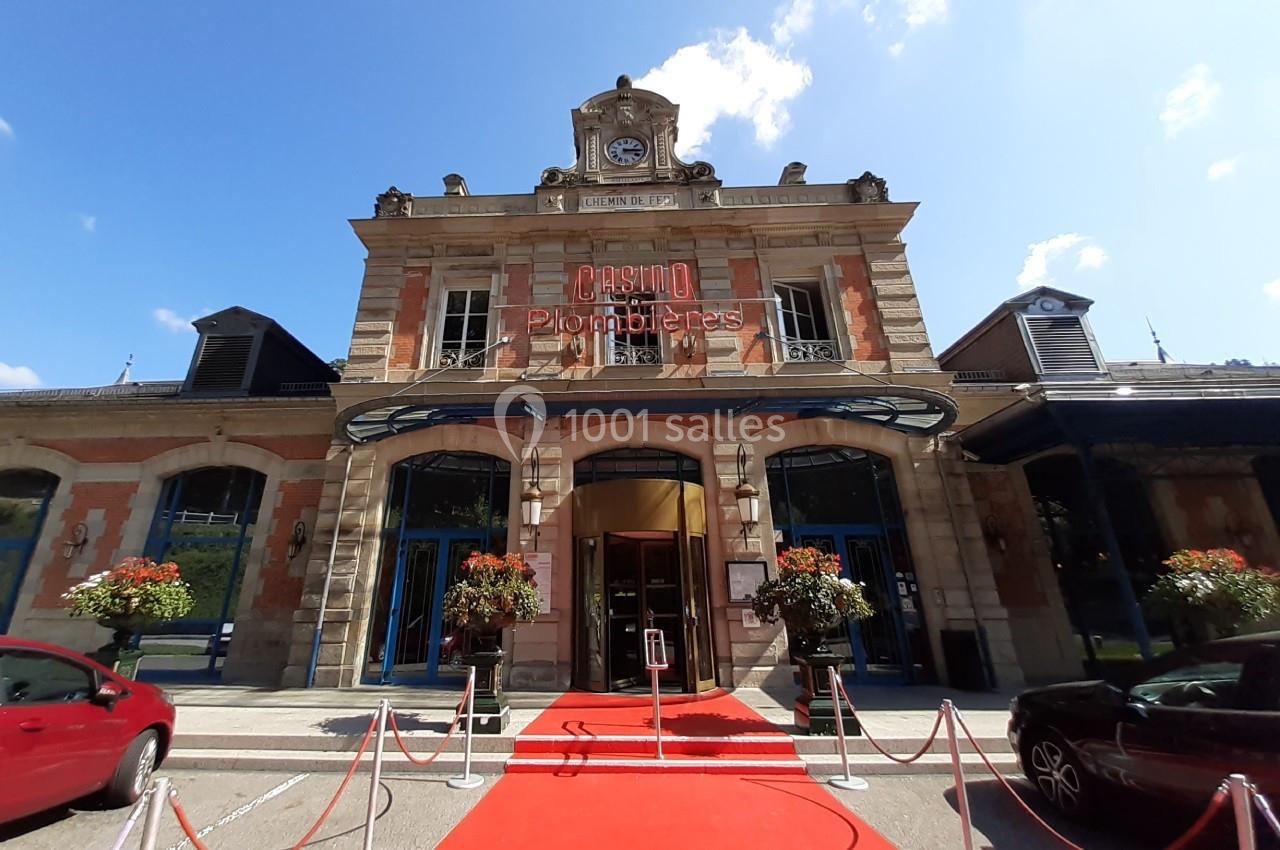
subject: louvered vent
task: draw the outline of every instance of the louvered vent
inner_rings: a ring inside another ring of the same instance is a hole
[[[1044,316],[1028,315],[1024,317],[1034,352],[1039,361],[1041,374],[1054,374],[1102,371],[1089,342],[1080,317],[1076,315]]]
[[[228,336],[209,336],[205,337],[191,385],[194,391],[239,390],[243,386],[254,338],[253,334]]]

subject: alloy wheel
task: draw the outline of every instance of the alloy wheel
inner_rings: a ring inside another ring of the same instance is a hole
[[[140,795],[146,787],[155,766],[158,747],[156,739],[153,735],[146,742],[142,751],[139,756],[133,780],[133,792]]]
[[[1054,741],[1042,740],[1033,745],[1031,752],[1031,761],[1037,785],[1046,799],[1064,813],[1073,813],[1081,806],[1082,782],[1078,771],[1058,745]]]

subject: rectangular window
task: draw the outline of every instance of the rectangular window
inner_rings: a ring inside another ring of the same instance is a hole
[[[658,332],[658,319],[655,297],[652,293],[636,293],[624,296],[614,296],[614,302],[609,308],[609,313],[616,317],[617,324],[608,337],[608,364],[613,365],[656,365],[662,363],[661,341]]]
[[[838,359],[838,346],[831,332],[827,317],[827,312],[819,281],[797,281],[773,284],[777,303],[779,327],[783,341],[783,354],[786,361],[818,362]]]
[[[437,365],[441,367],[485,368],[484,350],[487,344],[489,319],[489,300],[490,294],[488,289],[455,289],[446,291],[440,333],[440,348]]]

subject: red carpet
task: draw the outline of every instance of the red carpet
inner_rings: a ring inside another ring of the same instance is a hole
[[[628,736],[653,734],[653,716],[652,698],[569,692],[558,699],[523,730],[522,735]],[[702,695],[663,696],[661,700],[663,736],[688,736],[785,735],[778,728],[730,694],[718,690]]]
[[[731,695],[719,690],[700,697],[664,697],[661,704],[665,762],[655,760],[651,699],[572,693],[562,696],[519,734],[506,774],[439,846],[447,850],[497,847],[503,850],[573,850],[578,847],[617,850],[784,850],[893,850],[891,845],[805,774],[790,737]]]
[[[611,850],[780,850],[799,847],[808,850],[894,850],[892,845],[858,818],[816,782],[804,776],[726,776],[703,774],[585,774],[569,778],[544,774],[505,775],[439,846],[445,850],[500,848],[504,850],[573,850],[577,848],[607,848]]]

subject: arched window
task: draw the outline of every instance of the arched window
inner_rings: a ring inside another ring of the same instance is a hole
[[[867,680],[925,681],[933,677],[928,638],[924,628],[919,586],[913,567],[892,465],[888,458],[855,448],[832,446],[796,448],[770,456],[766,461],[771,509],[779,553],[786,548],[810,546],[840,556],[844,576],[864,584],[866,597],[878,614],[848,630],[839,625],[827,638],[833,652],[853,659],[857,678]]]
[[[46,515],[49,502],[58,486],[58,478],[47,472],[23,469],[0,471],[0,635],[7,632],[19,592]]]
[[[378,585],[370,625],[365,681],[433,683],[463,675],[453,664],[468,650],[465,632],[442,616],[442,601],[445,590],[456,578],[459,565],[473,550],[504,554],[507,546],[507,514],[511,480],[510,463],[486,454],[463,452],[439,452],[413,457],[397,464],[392,470],[382,536]]]
[[[171,673],[214,674],[220,669],[231,641],[239,597],[265,485],[265,475],[243,467],[210,467],[185,471],[166,480],[148,536],[145,553],[156,560],[177,562],[182,576],[191,585],[195,603],[192,612],[181,621],[158,625],[157,631],[166,635],[184,635],[181,639],[145,638],[142,645],[152,655],[172,654],[163,661],[148,659],[140,669],[163,678]],[[180,658],[194,653],[203,656],[198,659]]]
[[[673,452],[655,449],[635,448],[622,448],[598,453],[578,460],[574,466],[574,485],[578,486],[610,480],[639,478],[683,481],[687,483],[701,483],[701,469],[699,460]]]
[[[1266,455],[1255,458],[1252,464],[1255,476],[1259,484],[1273,521],[1276,525],[1280,527],[1280,455]]]

